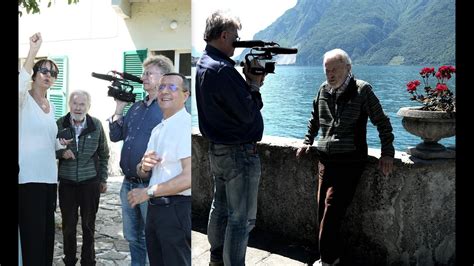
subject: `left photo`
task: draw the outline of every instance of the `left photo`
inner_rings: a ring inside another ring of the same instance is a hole
[[[133,0],[23,1],[19,2],[18,61],[19,106],[18,137],[18,265],[136,265],[191,265],[191,0]]]

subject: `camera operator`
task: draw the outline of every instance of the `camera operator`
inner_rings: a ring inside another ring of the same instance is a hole
[[[253,75],[248,70],[248,65],[244,66],[245,80],[234,67],[235,63],[230,57],[234,54],[233,42],[240,39],[237,31],[241,29],[241,24],[239,18],[221,11],[216,11],[207,18],[204,39],[207,44],[204,54],[197,63],[196,80],[196,97],[200,131],[204,137],[209,140],[209,153],[210,167],[214,181],[214,196],[209,217],[207,233],[211,248],[210,265],[244,265],[249,232],[254,228],[256,219],[258,186],[261,172],[260,160],[256,150],[256,142],[261,140],[263,133],[263,119],[260,111],[263,105],[259,90],[264,81],[264,75]],[[258,64],[256,60],[251,64]]]
[[[141,78],[144,88],[148,95],[143,100],[135,102],[124,117],[123,112],[127,102],[116,100],[116,107],[115,114],[109,120],[109,124],[110,132],[109,137],[112,142],[124,141],[121,152],[120,166],[124,175],[124,179],[121,187],[120,194],[122,209],[123,231],[125,239],[129,242],[129,247],[131,255],[131,265],[145,265],[146,261],[145,225],[148,202],[144,202],[133,207],[129,205],[127,197],[128,192],[135,188],[147,188],[149,184],[149,180],[144,180],[137,176],[136,166],[141,160],[146,150],[147,144],[153,128],[160,123],[163,117],[162,113],[156,101],[158,91],[157,86],[162,75],[173,71],[173,65],[170,59],[161,55],[148,57],[143,63],[144,72]]]

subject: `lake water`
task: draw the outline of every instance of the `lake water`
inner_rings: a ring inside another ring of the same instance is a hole
[[[264,121],[264,135],[298,138],[303,139],[307,131],[307,123],[312,110],[312,102],[321,83],[326,80],[322,66],[276,66],[275,73],[267,75],[264,85],[261,89],[264,106],[262,110]],[[419,137],[410,134],[403,128],[401,120],[396,114],[400,107],[411,106],[420,106],[420,104],[410,100],[410,96],[406,89],[406,82],[416,79],[420,80],[419,72],[423,66],[370,66],[354,65],[352,70],[356,78],[364,80],[371,84],[376,95],[379,99],[385,112],[390,118],[395,136],[394,145],[396,150],[405,151],[410,146],[414,146],[422,141]],[[368,120],[367,141],[370,148],[381,148],[377,130]],[[192,120],[193,127],[198,127],[197,111],[194,96],[191,100]],[[446,146],[455,146],[455,137],[443,139],[439,142]],[[455,89],[455,76],[447,84],[454,93]],[[192,89],[194,93],[194,85],[195,69],[193,66],[192,73],[193,82]],[[435,85],[436,78],[431,77],[431,85]]]

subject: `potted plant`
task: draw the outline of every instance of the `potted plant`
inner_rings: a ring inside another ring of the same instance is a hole
[[[419,144],[414,148],[409,148],[407,153],[423,159],[451,158],[455,158],[455,152],[446,148],[437,142],[443,138],[455,136],[455,117],[456,111],[455,96],[446,83],[452,76],[455,72],[455,67],[451,66],[441,66],[436,73],[434,68],[425,67],[420,72],[424,85],[424,92],[420,93],[416,88],[422,83],[418,80],[414,80],[407,83],[407,90],[411,95],[411,99],[424,104],[419,107],[403,107],[396,114],[402,117],[403,127],[410,133],[422,138],[423,142]],[[435,87],[430,87],[429,78],[432,76],[436,77],[438,82]]]

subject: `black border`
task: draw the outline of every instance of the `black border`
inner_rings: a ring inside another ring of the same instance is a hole
[[[2,160],[4,164],[2,168],[7,171],[1,174],[2,182],[2,187],[0,199],[2,203],[2,229],[1,234],[2,250],[0,260],[0,265],[18,265],[18,110],[18,97],[16,92],[18,85],[18,69],[13,66],[18,66],[18,25],[19,21],[18,6],[15,1],[7,1],[1,20],[4,27],[4,32],[2,38],[3,61],[6,72],[2,84],[2,94],[3,98],[2,113],[2,147],[0,151],[2,154]]]
[[[468,165],[472,163],[472,149],[470,149],[468,143],[472,138],[473,127],[471,114],[473,113],[471,99],[474,99],[472,94],[473,86],[467,83],[472,83],[473,74],[469,72],[472,68],[472,52],[473,42],[469,40],[472,33],[472,20],[468,19],[472,14],[467,15],[467,12],[471,13],[467,1],[456,1],[456,218],[456,265],[474,265],[474,257],[472,245],[473,208],[473,197],[469,197],[473,190],[472,181],[473,176],[472,171]]]

